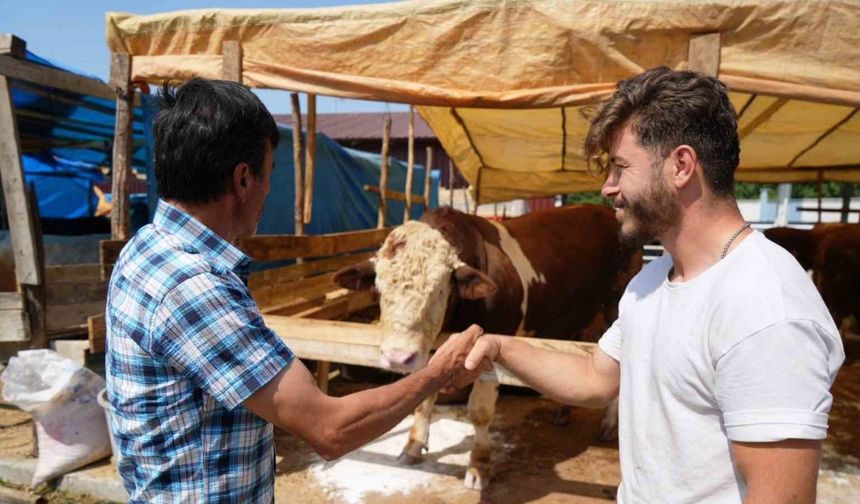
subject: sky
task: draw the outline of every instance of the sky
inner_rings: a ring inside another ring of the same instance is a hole
[[[59,64],[93,75],[107,82],[109,75],[109,55],[105,35],[105,13],[109,11],[148,14],[184,9],[223,8],[307,8],[357,4],[382,3],[378,0],[264,0],[242,1],[220,0],[183,0],[179,1],[151,0],[145,2],[124,0],[86,0],[75,2],[64,0],[0,0],[0,33],[12,33],[26,41],[28,50]],[[406,105],[343,99],[319,96],[317,100],[318,113],[400,111],[408,110]],[[281,90],[255,90],[272,114],[290,114],[289,92]],[[302,94],[302,110],[307,110]]]

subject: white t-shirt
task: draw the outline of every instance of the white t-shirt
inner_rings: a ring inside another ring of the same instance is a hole
[[[673,258],[667,254],[647,265],[628,285],[620,303],[620,317],[599,341],[599,348],[620,363],[619,436],[622,482],[617,495],[619,503],[742,503],[745,487],[732,462],[729,441],[770,442],[792,438],[825,439],[828,414],[833,400],[829,389],[845,357],[838,331],[810,277],[790,254],[755,231],[736,246],[728,256],[688,282],[673,283],[668,280]]]

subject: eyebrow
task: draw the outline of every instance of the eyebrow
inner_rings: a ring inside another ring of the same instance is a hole
[[[629,161],[625,158],[621,156],[616,156],[609,157],[609,162],[613,164],[615,164],[618,162],[629,163]]]

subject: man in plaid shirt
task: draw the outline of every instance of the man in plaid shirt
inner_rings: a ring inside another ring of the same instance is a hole
[[[141,229],[121,252],[110,281],[107,311],[107,385],[112,408],[110,425],[123,457],[119,469],[131,502],[273,502],[274,473],[273,424],[298,435],[326,459],[337,458],[388,431],[432,393],[444,386],[461,386],[476,378],[481,371],[466,371],[462,363],[481,330],[475,326],[448,341],[424,369],[390,385],[335,399],[320,392],[312,375],[264,322],[246,286],[250,260],[233,244],[255,232],[269,188],[273,150],[279,139],[274,119],[254,94],[240,84],[194,79],[177,91],[162,91],[162,108],[155,121],[155,171],[161,198],[152,224]]]

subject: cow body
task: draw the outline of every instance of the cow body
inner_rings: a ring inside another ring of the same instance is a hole
[[[367,288],[374,284],[380,294],[381,322],[384,331],[381,347],[383,367],[407,372],[425,365],[431,346],[441,331],[459,332],[475,322],[491,333],[562,339],[595,339],[617,315],[617,303],[629,279],[641,268],[641,252],[623,250],[618,241],[618,226],[612,210],[604,206],[586,205],[544,211],[498,223],[443,207],[426,214],[420,222],[409,222],[393,230],[377,255],[375,262],[341,270],[335,277],[340,285],[351,288]],[[489,430],[499,389],[497,383],[476,382],[469,400],[469,415],[477,431],[465,483],[472,488],[479,488],[486,482],[486,465],[490,457]],[[420,461],[427,446],[431,410],[436,398],[432,397],[419,407],[403,457],[408,462]]]

